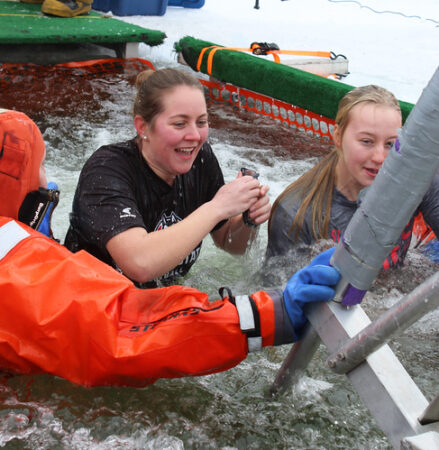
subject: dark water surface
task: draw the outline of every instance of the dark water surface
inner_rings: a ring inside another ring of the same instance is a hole
[[[252,354],[241,364],[228,372],[196,378],[165,380],[143,389],[113,387],[85,388],[52,376],[11,376],[0,373],[0,447],[11,449],[231,449],[388,449],[390,445],[346,378],[332,373],[325,365],[327,354],[322,346],[298,384],[277,398],[269,398],[266,393],[290,348],[286,346]],[[47,171],[49,179],[57,181],[61,189],[61,202],[54,215],[55,235],[63,240],[68,224],[68,215],[79,172],[87,157],[101,145],[130,138],[135,134],[130,113],[134,94],[133,81],[136,68],[113,71],[112,75],[89,74],[77,69],[44,70],[30,66],[17,71],[0,69],[0,107],[17,109],[28,113],[40,126],[47,145]],[[329,145],[249,113],[235,114],[231,108],[212,104],[209,108],[211,128],[210,138],[228,182],[236,176],[241,166],[256,167],[262,181],[270,186],[270,196],[273,201],[290,182],[314,164],[317,158],[328,151]],[[218,298],[217,288],[227,284],[237,293],[248,293],[261,288],[261,279],[257,274],[262,265],[266,241],[266,227],[262,226],[257,240],[244,257],[234,257],[216,249],[208,237],[204,243],[201,256],[184,283],[206,291],[213,298]],[[429,401],[437,394],[438,383],[439,343],[438,310],[422,319],[389,344]],[[405,267],[382,275],[365,298],[364,307],[372,319],[389,308],[439,267],[412,249]],[[306,263],[306,258],[289,262],[291,273]]]

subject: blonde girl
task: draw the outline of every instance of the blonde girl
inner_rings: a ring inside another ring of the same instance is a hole
[[[360,196],[362,189],[372,184],[388,153],[397,138],[397,131],[402,125],[400,105],[394,95],[386,89],[373,85],[355,88],[345,95],[340,101],[334,127],[334,149],[314,167],[286,188],[274,203],[269,221],[268,256],[284,255],[299,243],[310,245],[318,239],[329,239],[338,242],[361,201]],[[437,232],[439,228],[439,179],[436,177],[419,208],[428,224]],[[409,247],[412,234],[413,220],[411,220],[404,231],[400,240],[385,263],[385,267],[401,265]]]

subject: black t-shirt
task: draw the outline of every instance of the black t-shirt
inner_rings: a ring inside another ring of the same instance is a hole
[[[64,244],[73,252],[83,249],[119,270],[106,249],[107,242],[116,235],[133,227],[142,227],[148,232],[160,230],[182,220],[203,204],[211,200],[224,182],[223,175],[216,158],[209,144],[205,143],[199,153],[190,171],[176,177],[172,187],[155,174],[148,165],[138,149],[135,139],[125,142],[101,147],[91,156],[82,169],[73,202],[72,212],[70,216],[70,226]],[[201,242],[176,268],[159,278],[163,284],[170,284],[178,277],[185,275],[198,257],[201,247]],[[157,283],[149,282],[140,287],[154,287]],[[212,231],[220,228],[225,222],[220,222]]]

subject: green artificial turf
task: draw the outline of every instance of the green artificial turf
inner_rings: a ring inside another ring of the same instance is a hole
[[[335,80],[325,78],[285,65],[265,60],[243,52],[228,50],[219,50],[214,54],[211,76],[220,81],[230,83],[236,86],[251,90],[288,103],[331,119],[335,119],[339,101],[344,95],[355,87]],[[216,44],[188,36],[175,43],[175,50],[181,53],[186,61],[193,70],[197,70],[197,62],[202,49]],[[410,103],[400,101],[401,108],[404,122],[414,105]],[[200,68],[201,72],[207,74],[207,63],[208,51],[206,51]]]
[[[96,44],[105,43],[141,42],[151,46],[161,45],[167,36],[163,31],[151,30],[134,25],[112,18],[106,17],[102,14],[92,11],[87,15],[70,18],[63,18],[44,15],[41,11],[41,4],[30,4],[17,1],[0,1],[0,44],[49,44],[92,43]]]

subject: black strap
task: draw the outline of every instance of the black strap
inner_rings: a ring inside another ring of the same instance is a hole
[[[220,287],[219,289],[219,293],[220,297],[224,300],[224,298],[228,297],[231,303],[235,305],[235,299],[230,288],[228,287]],[[226,291],[227,295],[224,295],[224,291]]]
[[[59,190],[42,188],[40,188],[27,194],[18,212],[18,220],[28,225],[34,229],[38,229],[51,203],[53,203],[52,213],[58,203],[59,199]]]
[[[278,45],[274,43],[258,42],[254,42],[250,44],[250,49],[252,49],[252,53],[256,55],[267,55],[267,52],[276,50],[280,50],[279,46]]]

